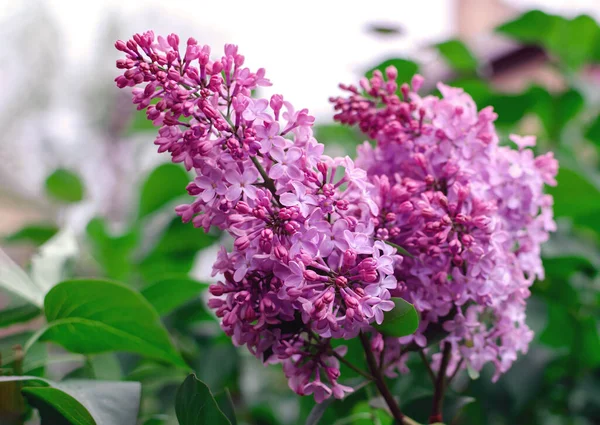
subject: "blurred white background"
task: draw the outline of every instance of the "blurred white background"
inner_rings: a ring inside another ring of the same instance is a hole
[[[116,39],[128,39],[133,33],[152,29],[158,34],[178,33],[184,41],[189,35],[219,51],[224,43],[237,43],[251,68],[264,67],[274,86],[264,93],[280,92],[298,107],[308,107],[318,120],[328,121],[332,113],[327,98],[336,94],[338,82],[354,82],[371,66],[389,57],[415,57],[425,65],[435,60],[425,47],[456,34],[474,41],[501,20],[533,7],[568,15],[587,13],[600,19],[600,0],[502,0],[340,1],[306,0],[299,2],[275,1],[147,1],[3,0],[0,5],[0,81],[2,97],[0,119],[0,234],[5,234],[32,220],[50,216],[56,219],[57,212],[41,195],[44,178],[57,167],[62,166],[77,170],[84,178],[88,195],[85,202],[57,218],[79,229],[95,214],[105,215],[117,223],[125,218],[129,210],[131,184],[119,184],[124,181],[138,181],[144,172],[162,158],[155,155],[151,137],[134,139],[121,136],[133,109],[114,85],[116,52],[112,45]],[[379,36],[368,29],[374,24],[401,28],[398,34]]]

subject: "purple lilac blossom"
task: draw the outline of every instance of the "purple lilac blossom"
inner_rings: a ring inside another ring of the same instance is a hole
[[[551,152],[536,157],[530,147],[535,146],[535,137],[510,135],[517,149],[501,145],[493,123],[497,116],[490,107],[478,111],[473,99],[461,89],[437,84],[442,97],[418,95],[423,78],[415,75],[410,86],[406,83],[398,90],[397,71],[391,66],[384,74],[377,70],[371,79],[361,79],[360,87],[341,85],[347,96],[332,98],[338,122],[356,126],[375,142],[375,147],[366,142],[359,147],[356,167],[366,170],[369,182],[376,187],[375,202],[379,211],[375,221],[376,237],[401,246],[413,255],[395,263],[396,288],[390,288],[391,296],[401,296],[413,304],[422,316],[418,331],[413,335],[399,339],[388,338],[378,344],[379,350],[385,349],[385,364],[392,364],[388,374],[408,371],[400,348],[412,343],[425,348],[432,330],[441,326],[448,333],[437,345],[452,344],[449,375],[460,365],[479,371],[489,361],[496,367],[495,380],[509,369],[519,352],[525,352],[533,336],[525,321],[525,309],[530,287],[536,278],[544,279],[539,247],[555,229],[552,211],[553,198],[543,192],[544,185],[555,185],[558,165]],[[441,353],[433,354],[434,364],[439,364]]]
[[[380,212],[373,198],[377,196],[377,188],[350,158],[331,158],[323,155],[323,145],[314,140],[312,128],[314,119],[306,109],[296,109],[279,94],[267,99],[251,99],[251,91],[270,84],[262,68],[255,72],[243,67],[244,58],[234,45],[226,45],[223,56],[217,60],[210,59],[210,48],[188,38],[185,50],[180,53],[178,36],[157,37],[150,31],[126,41],[118,41],[115,47],[126,55],[116,63],[123,73],[115,79],[119,88],[133,87],[133,101],[159,129],[155,142],[159,152],[169,152],[173,162],[181,163],[197,177],[186,187],[194,202],[175,208],[182,219],[208,231],[211,226],[227,231],[234,239],[233,251],[220,250],[213,272],[223,277],[211,287],[209,305],[222,320],[222,328],[236,345],[244,345],[265,363],[282,363],[291,388],[299,394],[313,394],[318,403],[332,395],[340,399],[352,389],[339,383],[339,357],[346,353],[341,347],[332,352],[329,338],[351,339],[374,322],[382,323],[384,312],[393,308],[389,292],[397,287],[392,264],[400,259],[394,249],[376,240],[373,218]]]

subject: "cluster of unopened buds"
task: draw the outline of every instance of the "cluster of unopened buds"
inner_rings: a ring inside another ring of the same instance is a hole
[[[518,351],[525,351],[532,335],[525,323],[525,302],[534,279],[543,275],[539,248],[553,228],[551,198],[543,193],[543,184],[553,184],[558,165],[550,153],[536,158],[528,147],[536,143],[534,138],[512,136],[519,149],[499,146],[491,107],[478,112],[471,98],[461,90],[439,85],[443,98],[419,96],[420,76],[398,90],[394,67],[361,81],[360,87],[342,86],[348,96],[332,99],[340,123],[358,126],[377,146],[361,145],[356,160],[324,156],[324,146],[313,137],[313,118],[306,109],[297,110],[279,94],[266,99],[250,96],[256,88],[270,85],[263,69],[250,72],[236,46],[226,44],[223,57],[212,61],[209,48],[190,38],[182,51],[178,36],[156,37],[149,31],[115,46],[126,55],[116,63],[124,73],[116,78],[118,87],[133,87],[133,101],[159,129],[155,144],[196,175],[187,188],[194,201],[176,208],[182,219],[208,231],[211,225],[228,232],[234,239],[232,251],[221,249],[213,269],[222,279],[210,288],[210,306],[222,320],[222,328],[237,345],[244,345],[265,363],[282,363],[291,388],[299,394],[313,394],[318,402],[333,395],[339,399],[352,389],[338,382],[345,347],[332,348],[331,339],[351,339],[367,331],[388,375],[405,369],[406,347],[410,345],[435,350],[427,340],[432,324],[445,329],[441,343],[450,356],[448,374],[466,365],[478,371],[486,362],[494,362],[498,375],[508,370]],[[401,297],[414,304],[422,318],[416,334],[402,338],[385,338],[371,327],[382,323],[385,313],[395,307],[390,297]],[[406,249],[406,255],[398,255],[397,246]],[[439,364],[439,352],[432,357]]]

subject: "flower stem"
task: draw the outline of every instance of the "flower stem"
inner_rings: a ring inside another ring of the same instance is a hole
[[[370,341],[365,333],[360,332],[359,337],[365,352],[367,363],[373,377],[374,382],[389,408],[397,425],[410,424],[410,422],[406,422],[405,418],[392,394],[386,384],[381,371],[378,366],[370,345]]]
[[[266,172],[258,160],[256,156],[250,156],[251,159],[264,181],[264,186],[270,191],[279,205],[279,197],[276,193],[276,189],[273,179],[269,178]]]
[[[444,342],[442,358],[435,385],[432,410],[431,415],[429,419],[429,423],[443,422],[442,414],[443,400],[446,387],[446,372],[450,361],[451,353],[451,346],[449,342]]]
[[[331,351],[330,349],[330,354],[340,361],[342,363],[351,369],[367,379],[374,382],[375,378],[373,376],[366,372],[360,369],[356,366],[347,360],[332,349]]]
[[[424,349],[419,349],[418,352],[421,359],[426,368],[426,369],[431,380],[433,385],[437,384],[436,383],[436,377],[431,367],[423,350]]]

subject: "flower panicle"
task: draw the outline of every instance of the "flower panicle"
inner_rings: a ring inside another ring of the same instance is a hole
[[[525,321],[525,308],[531,284],[544,274],[540,253],[540,246],[556,228],[552,212],[552,197],[544,193],[544,185],[555,185],[558,165],[551,152],[535,157],[531,147],[535,146],[535,137],[510,135],[515,148],[500,144],[494,125],[496,115],[490,106],[479,111],[473,99],[461,89],[437,84],[442,97],[418,95],[423,79],[416,75],[410,85],[397,83],[397,71],[391,67],[359,82],[361,87],[340,85],[346,95],[330,99],[336,111],[335,120],[343,124],[356,126],[377,144],[373,147],[367,143],[359,147],[356,165],[367,171],[368,179],[376,188],[374,199],[379,211],[374,223],[377,238],[402,246],[412,254],[396,267],[395,274],[399,284],[392,294],[403,297],[415,305],[422,318],[418,332],[400,340],[386,340],[386,362],[395,363],[398,370],[406,372],[405,357],[400,355],[401,345],[413,343],[426,348],[429,326],[441,325],[448,334],[438,345],[450,343],[452,348],[448,375],[459,364],[479,371],[489,361],[496,366],[495,379],[508,370],[519,352],[525,352],[533,336]],[[439,353],[433,357],[439,365]]]
[[[118,41],[115,47],[126,55],[117,61],[117,67],[124,72],[114,80],[119,88],[132,87],[133,101],[159,129],[155,142],[159,152],[169,152],[174,163],[181,163],[196,176],[186,187],[193,201],[175,208],[183,221],[208,230],[212,225],[227,232],[235,239],[231,253],[222,248],[214,265],[214,273],[222,276],[221,282],[211,286],[209,305],[222,320],[222,328],[237,345],[244,345],[266,363],[282,363],[292,389],[300,394],[313,394],[318,402],[332,395],[339,398],[352,389],[339,384],[339,361],[332,353],[329,338],[352,338],[375,322],[382,323],[384,312],[394,308],[389,293],[397,287],[393,266],[402,260],[395,249],[376,239],[372,219],[380,213],[372,197],[376,188],[350,158],[333,158],[323,155],[323,146],[313,136],[312,127],[314,119],[306,109],[296,109],[280,95],[263,98],[252,98],[252,91],[269,84],[263,69],[253,72],[244,67],[244,58],[233,45],[226,45],[221,59],[211,60],[210,49],[189,38],[183,51],[178,36],[157,37],[151,31],[135,36],[126,42]]]

